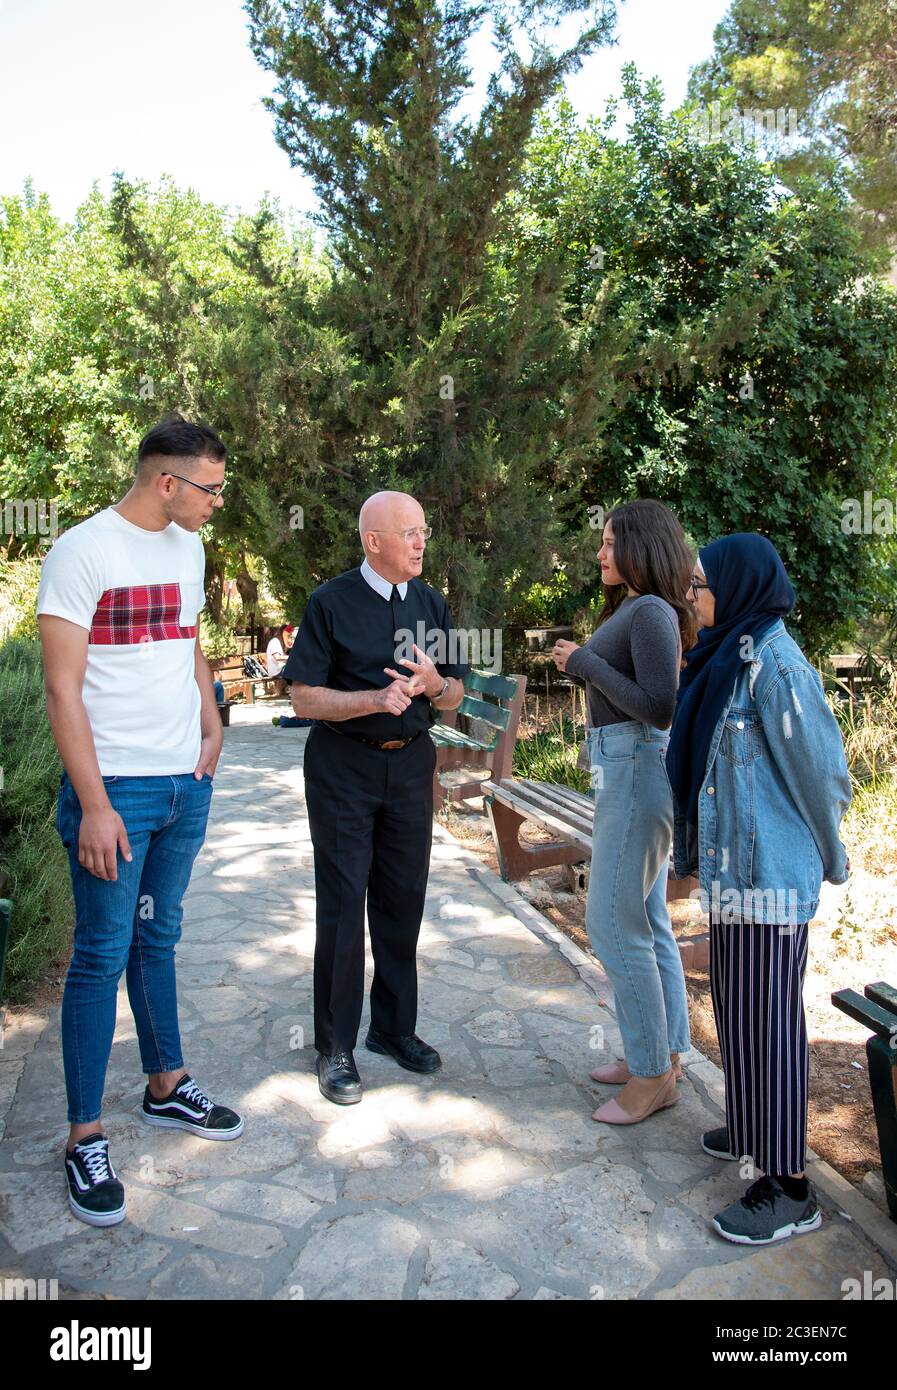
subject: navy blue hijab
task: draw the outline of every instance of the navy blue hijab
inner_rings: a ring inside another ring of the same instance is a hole
[[[718,539],[698,552],[708,585],[715,598],[715,625],[700,631],[697,643],[686,655],[686,668],[681,676],[666,762],[677,812],[693,824],[697,824],[699,791],[704,779],[712,736],[744,665],[743,639],[750,636],[755,642],[794,607],[795,595],[782,562],[772,542],[757,533],[741,533]]]

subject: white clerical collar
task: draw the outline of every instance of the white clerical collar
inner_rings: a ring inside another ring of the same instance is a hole
[[[360,568],[361,575],[369,585],[383,598],[389,602],[392,596],[393,584],[377,573],[365,558]],[[406,597],[408,583],[406,581],[396,586],[403,601]]]

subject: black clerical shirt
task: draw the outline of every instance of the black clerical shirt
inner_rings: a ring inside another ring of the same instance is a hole
[[[312,592],[282,675],[285,680],[343,691],[383,689],[394,679],[385,674],[385,667],[413,674],[399,663],[402,657],[419,660],[412,650],[413,642],[431,657],[441,676],[464,679],[469,668],[461,659],[463,639],[453,627],[445,597],[418,578],[409,579],[404,601],[395,585],[387,600],[366,581],[358,567],[327,582]],[[378,739],[405,738],[429,728],[438,718],[425,694],[419,694],[400,717],[383,712],[339,721],[340,729]]]

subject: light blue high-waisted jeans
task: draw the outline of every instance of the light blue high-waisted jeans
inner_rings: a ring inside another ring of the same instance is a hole
[[[596,802],[586,924],[591,943],[613,986],[626,1063],[634,1076],[657,1076],[670,1069],[670,1052],[683,1052],[690,1047],[687,997],[683,971],[666,904],[666,888],[673,823],[672,796],[664,762],[670,734],[635,720],[589,729],[588,742],[592,786]]]

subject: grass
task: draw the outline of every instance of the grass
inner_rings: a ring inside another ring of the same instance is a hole
[[[74,918],[67,859],[55,829],[55,802],[61,768],[44,707],[40,650],[37,642],[19,637],[0,644],[0,776],[0,872],[7,880],[2,895],[13,899],[12,927],[6,962],[4,997],[12,1003],[26,998],[29,987],[65,945]]]
[[[550,686],[546,671],[544,698],[540,690],[537,694],[532,681],[525,696],[527,709],[522,719],[513,757],[513,774],[518,777],[568,786],[585,793],[589,792],[589,774],[576,766],[580,743],[585,739],[586,715],[584,692],[579,688],[573,688],[567,698]],[[569,715],[564,708],[559,711],[559,703],[565,704],[569,699]]]
[[[569,786],[586,794],[589,790],[589,773],[576,767],[580,742],[585,738],[585,727],[577,725],[568,716],[558,716],[548,727],[517,742],[514,753],[513,772],[515,776]]]

